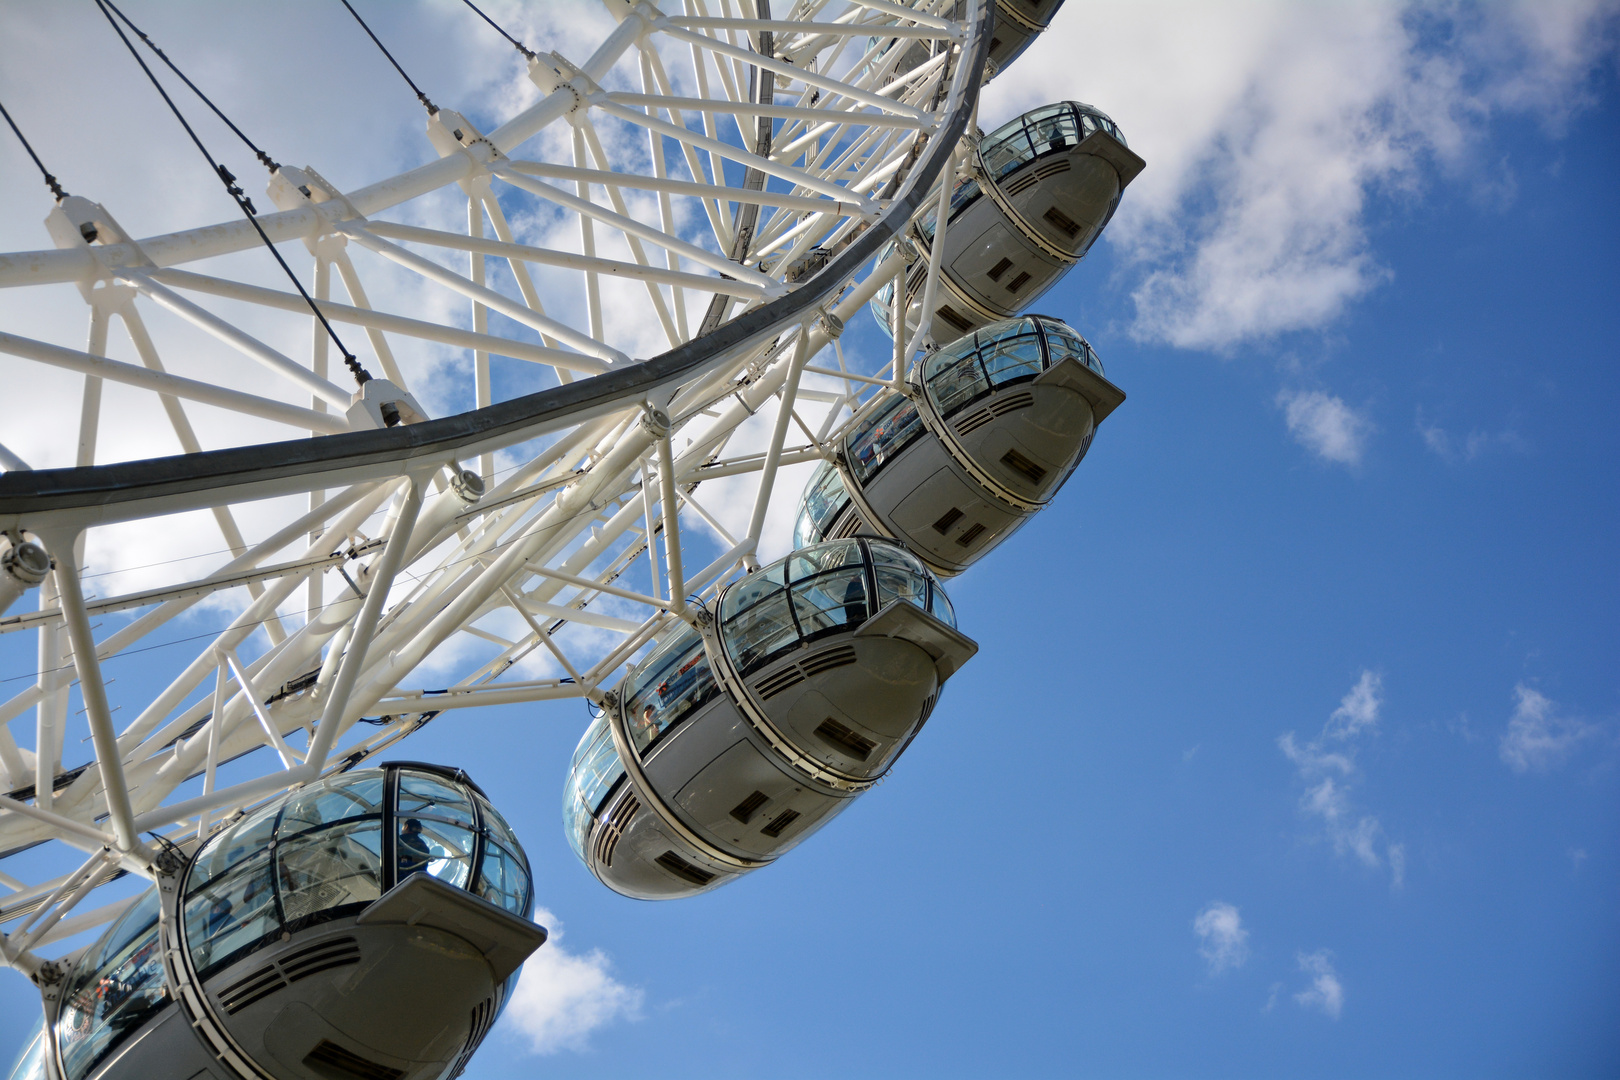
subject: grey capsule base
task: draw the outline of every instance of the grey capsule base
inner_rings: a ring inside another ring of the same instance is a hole
[[[713,674],[716,692],[643,748],[633,726],[636,672],[624,679],[607,713],[581,741],[584,754],[600,726],[610,732],[623,777],[615,781],[597,809],[578,818],[577,852],[594,875],[614,891],[638,899],[672,899],[707,892],[775,861],[821,827],[881,778],[927,721],[944,682],[978,647],[920,604],[896,599],[870,614],[864,598],[844,622],[742,671],[725,639],[728,627],[720,621],[703,631],[701,663]],[[927,574],[913,561],[919,582]]]
[[[995,548],[1052,500],[1090,448],[1098,424],[1123,402],[1124,394],[1103,375],[1090,345],[1057,319],[1031,316],[994,324],[947,346],[920,365],[898,410],[899,395],[877,398],[855,421],[840,444],[836,461],[824,465],[807,487],[794,542],[807,543],[864,533],[883,535],[899,541],[942,576],[958,575]],[[985,376],[983,390],[942,399],[938,391],[949,370],[928,377],[933,366],[970,362],[1010,342],[1041,350],[1025,376],[1015,368],[1000,371],[1013,377],[996,386]],[[872,430],[914,410],[917,420],[910,430],[888,439]]]
[[[445,1080],[460,1074],[503,1008],[521,964],[547,937],[526,915],[533,903],[527,860],[508,827],[460,772],[414,763],[339,775],[289,794],[214,835],[192,860],[171,869],[88,949],[70,961],[67,977],[44,993],[46,1033],[53,1074],[66,1080],[132,1080],[171,1076],[197,1080],[350,1080],[357,1077]],[[401,774],[422,786],[406,790]]]
[[[982,82],[987,83],[1012,64],[1048,26],[1064,0],[995,0],[994,22]],[[929,60],[937,50],[953,45],[950,41],[928,39],[907,43],[896,39],[889,48],[905,48],[905,53],[891,72],[891,78],[899,78]],[[959,0],[946,17],[957,19],[964,17],[966,6],[965,0]]]
[[[1112,217],[1124,189],[1146,165],[1128,148],[1115,124],[1092,107],[1068,101],[1028,112],[982,139],[976,159],[977,177],[959,185],[952,195],[930,335],[942,342],[1025,310],[1086,255]],[[928,261],[920,255],[936,241],[932,203],[912,227],[919,255],[907,268],[903,306],[909,334],[920,324]],[[873,312],[892,337],[895,315],[892,288],[873,301]]]

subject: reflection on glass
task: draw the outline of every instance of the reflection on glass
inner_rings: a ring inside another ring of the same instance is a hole
[[[701,635],[689,627],[681,627],[632,672],[626,698],[625,717],[631,738],[638,751],[644,751],[660,736],[718,693],[716,681],[703,649]]]
[[[795,548],[804,547],[822,539],[828,526],[848,505],[849,499],[841,473],[831,461],[822,461],[806,489],[803,506],[795,526],[793,541]]]
[[[515,914],[527,916],[531,897],[529,876],[523,869],[523,860],[496,843],[490,843],[486,849],[475,893]]]
[[[573,757],[568,784],[565,789],[564,816],[566,833],[577,854],[583,859],[584,838],[589,832],[592,816],[597,813],[615,785],[626,774],[603,714],[588,727]]]
[[[1064,102],[1032,111],[995,130],[982,140],[980,151],[987,170],[992,177],[1004,177],[1041,156],[1061,151],[1082,141],[1098,130],[1106,131],[1123,145],[1128,145],[1123,134],[1109,117],[1088,105],[1075,102]]]
[[[811,546],[757,572],[726,591],[721,602],[722,635],[728,654],[744,676],[799,643],[859,626],[889,602],[904,601],[931,612],[937,600],[947,622],[954,626],[954,616],[937,581],[919,560],[896,545],[887,542],[849,539]]]
[[[259,849],[245,860],[237,860],[227,873],[216,876],[188,894],[185,910],[188,937],[194,963],[204,977],[229,963],[239,954],[281,931],[281,921],[276,911],[272,878],[272,861],[268,850]]]
[[[398,768],[398,797],[393,808],[385,805],[386,778],[383,769],[358,770],[311,785],[248,816],[213,837],[195,859],[187,877],[183,917],[190,958],[204,979],[289,931],[297,931],[313,922],[356,913],[410,873],[423,871],[464,889],[477,872],[480,891],[504,904],[530,901],[527,861],[507,822],[465,785],[419,768]],[[384,828],[395,830],[394,865],[384,859]],[[490,866],[479,870],[481,852]]]
[[[949,418],[1000,387],[1029,380],[1072,356],[1099,374],[1103,374],[1102,363],[1088,343],[1063,323],[1037,315],[993,323],[942,348],[924,362],[921,369],[923,382],[941,417]]]
[[[57,1027],[57,1039],[68,1080],[79,1080],[167,1001],[158,937],[158,896],[155,888],[144,893],[95,946],[80,961],[65,990]]]
[[[915,404],[907,397],[896,394],[880,407],[847,443],[847,456],[849,464],[859,482],[866,483],[924,432]]]
[[[41,1015],[34,1026],[18,1057],[8,1075],[8,1080],[47,1080],[46,1063],[46,1044],[44,1036],[43,1015]]]
[[[352,904],[370,903],[382,893],[381,822],[373,817],[305,833],[290,839],[279,839],[276,853],[280,898],[284,917],[290,924],[322,912]]]

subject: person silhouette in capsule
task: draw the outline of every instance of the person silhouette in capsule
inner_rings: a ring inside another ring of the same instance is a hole
[[[432,859],[431,849],[422,834],[423,826],[419,819],[411,818],[405,821],[398,840],[398,877],[402,880],[410,874],[426,870]]]

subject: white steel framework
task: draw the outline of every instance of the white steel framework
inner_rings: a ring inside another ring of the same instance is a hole
[[[876,291],[904,272],[903,230],[937,183],[944,202],[972,116],[988,38],[986,4],[936,0],[775,0],[675,0],[664,7],[605,0],[618,26],[581,64],[547,53],[528,63],[542,99],[485,134],[448,108],[427,120],[438,160],[354,191],[338,191],[313,168],[282,167],[269,184],[277,210],[257,221],[303,275],[327,320],[366,344],[373,379],[357,393],[301,296],[220,270],[260,241],[241,219],[143,240],[126,235],[103,204],[69,197],[51,213],[56,249],[0,255],[0,287],[77,284],[90,319],[83,349],[0,331],[0,354],[81,375],[83,394],[60,427],[83,469],[37,470],[0,448],[0,532],[44,547],[55,563],[33,610],[0,611],[0,632],[36,636],[38,672],[0,705],[0,854],[52,840],[87,853],[77,870],[37,882],[0,873],[0,960],[48,982],[54,970],[35,950],[116,916],[119,904],[68,917],[84,897],[122,871],[142,874],[265,798],[370,757],[442,713],[480,705],[600,697],[633,655],[755,561],[762,530],[782,466],[824,458],[854,408],[898,382],[929,328],[897,344],[886,372],[851,374],[837,338]],[[91,595],[81,564],[92,531],[164,520],[206,510],[220,533],[216,559],[176,562],[163,583],[119,595]],[[103,674],[104,663],[139,650],[199,603],[237,597],[222,627],[192,642],[154,695],[124,696]],[[105,382],[138,388],[185,454],[131,461],[97,434]],[[411,385],[394,352],[404,342],[459,350],[451,392]],[[365,278],[403,274],[453,318],[374,308]],[[757,476],[746,530],[735,536],[705,504],[707,482]],[[240,416],[246,445],[202,446],[190,418],[205,409]],[[212,341],[207,379],[169,373],[170,337]],[[426,227],[411,207],[450,193],[466,205],[465,230]],[[531,366],[556,384],[539,392],[501,397],[503,365]],[[565,306],[540,293],[537,272],[578,274],[585,303]],[[932,60],[900,73],[896,38],[944,42]],[[544,206],[556,227],[520,240],[511,208]],[[81,733],[72,704],[82,706],[91,762],[65,769],[64,747]],[[765,447],[742,445],[737,432],[759,411],[771,420]],[[128,334],[140,364],[106,357],[113,322]],[[273,346],[296,324],[314,328],[303,356]],[[472,410],[429,418],[419,399],[466,400]],[[557,678],[523,678],[526,658],[554,659]],[[525,158],[540,143],[570,148],[566,163]],[[635,335],[649,328],[665,351],[640,359]],[[837,378],[836,390],[800,387],[806,373]],[[826,412],[813,426],[799,410],[808,401]],[[12,731],[33,718],[32,747]]]

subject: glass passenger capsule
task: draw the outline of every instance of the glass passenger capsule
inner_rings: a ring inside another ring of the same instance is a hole
[[[996,0],[994,22],[983,78],[987,83],[1015,61],[1048,27],[1064,0]],[[884,50],[898,47],[906,50],[891,72],[891,78],[899,78],[926,62],[939,50],[953,43],[935,39],[912,40],[891,39]],[[965,0],[958,0],[948,17],[954,19],[963,18],[966,8]],[[873,38],[869,45],[883,43],[882,38]]]
[[[859,533],[875,533],[899,540],[942,575],[960,574],[1053,498],[1091,446],[1096,428],[1126,397],[1105,375],[1100,359],[1086,340],[1058,319],[1033,315],[991,324],[936,351],[914,368],[908,393],[882,393],[856,418],[839,444],[836,462],[823,462],[806,487],[795,526],[794,544],[808,544]]]
[[[564,830],[576,854],[602,882],[623,895],[644,899],[670,899],[708,891],[781,857],[882,778],[928,718],[945,680],[978,650],[976,644],[955,630],[955,615],[936,578],[916,558],[887,541],[859,538],[807,547],[740,580],[723,591],[703,632],[682,624],[628,674],[578,745],[564,793]]]
[[[522,961],[545,941],[546,931],[529,920],[533,902],[529,862],[510,827],[465,773],[432,765],[401,763],[344,773],[287,794],[213,835],[179,873],[145,893],[75,963],[55,999],[47,997],[46,1032],[33,1056],[63,1080],[144,1080],[149,1077],[389,1078],[431,1080],[458,1074],[504,1007]],[[26,1057],[13,1077],[35,1080]]]
[[[1145,168],[1145,162],[1127,148],[1125,137],[1110,118],[1087,104],[1063,102],[1031,111],[982,138],[977,153],[977,177],[958,181],[950,200],[931,334],[939,342],[1019,313],[1040,296],[1088,252],[1116,210],[1123,190]],[[909,334],[919,325],[928,261],[919,257],[906,268],[904,310]],[[871,311],[892,337],[894,326],[894,284],[888,284],[871,301]],[[934,244],[937,198],[929,198],[911,228],[922,245]]]

